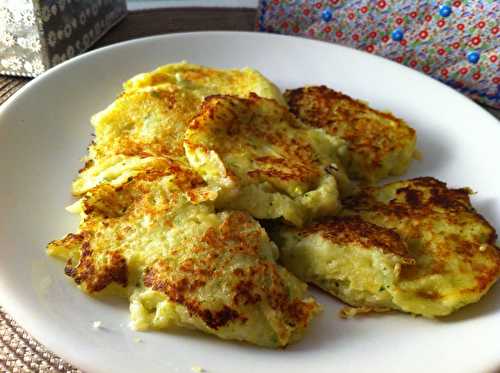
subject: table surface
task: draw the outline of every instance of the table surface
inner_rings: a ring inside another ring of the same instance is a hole
[[[145,10],[130,12],[128,16],[94,45],[92,49],[136,38],[175,32],[222,30],[229,30],[250,31],[255,29],[255,9],[235,8],[169,8],[163,9]],[[3,311],[0,305],[0,372],[70,372],[75,373],[80,371],[47,350],[35,340],[14,321],[12,317]],[[0,105],[30,80],[29,78],[8,77],[0,75]],[[500,111],[485,107],[491,113],[500,119]]]

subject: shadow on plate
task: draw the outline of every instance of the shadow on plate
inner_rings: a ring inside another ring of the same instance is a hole
[[[439,318],[439,321],[452,323],[466,321],[474,318],[483,317],[489,314],[496,312],[500,312],[500,284],[496,283],[490,290],[487,294],[485,294],[479,302],[465,306],[451,315],[445,317]]]
[[[440,180],[440,171],[446,168],[452,156],[453,152],[445,141],[441,141],[442,137],[443,136],[429,128],[424,128],[417,129],[417,149],[421,155],[421,159],[413,161],[408,171],[410,177],[421,176],[434,176]],[[403,175],[393,179],[398,180],[409,178],[405,175]]]
[[[149,330],[144,333],[150,334],[174,336],[187,340],[191,340],[199,344],[203,345],[205,344],[225,346],[229,346],[233,348],[240,348],[246,350],[258,350],[259,352],[274,351],[277,350],[258,346],[246,342],[231,340],[225,340],[217,337],[217,336],[205,333],[201,331],[186,329],[178,327],[171,327],[173,328],[162,330]]]
[[[481,199],[481,192],[482,191],[478,190],[477,200],[472,195],[472,203],[477,212],[483,216],[493,227],[497,232],[500,231],[500,221],[494,218],[498,214],[497,211],[500,211],[500,199],[490,198]]]

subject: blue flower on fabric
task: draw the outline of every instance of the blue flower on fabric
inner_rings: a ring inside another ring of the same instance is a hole
[[[445,17],[445,18],[451,15],[452,11],[452,8],[448,5],[441,5],[439,8],[439,12],[440,16]]]
[[[331,21],[332,17],[332,13],[331,9],[328,8],[324,10],[323,11],[321,15],[323,21],[327,22]]]
[[[467,55],[467,58],[470,63],[474,64],[478,63],[478,62],[480,58],[480,53],[475,51],[471,52],[470,51]]]
[[[404,36],[404,33],[402,29],[400,28],[396,28],[391,34],[392,39],[395,41],[399,41],[403,40]]]

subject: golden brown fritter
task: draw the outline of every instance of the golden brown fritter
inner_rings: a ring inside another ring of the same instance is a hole
[[[86,164],[73,184],[73,193],[79,196],[100,183],[111,183],[116,187],[151,164],[156,163],[158,158],[169,157],[187,166],[182,143],[188,123],[198,111],[203,100],[208,94],[229,93],[246,97],[252,92],[283,102],[283,98],[276,87],[258,72],[250,69],[216,69],[185,63],[165,65],[152,72],[138,75],[125,83],[123,92],[109,107],[93,116],[91,122],[95,129],[95,138],[89,149]]]
[[[348,96],[323,86],[312,86],[285,91],[285,96],[291,112],[305,123],[317,128],[323,128],[328,133],[334,136],[338,136],[348,143],[349,150],[342,158],[349,176],[354,179],[360,179],[371,183],[391,175],[402,175],[406,170],[415,152],[416,136],[415,131],[402,120],[389,113],[378,111],[371,108],[363,102],[355,100]]]
[[[242,211],[230,211],[215,213],[213,204],[208,202],[193,204],[188,200],[189,190],[181,190],[177,185],[186,186],[185,180],[179,184],[173,175],[142,173],[116,188],[106,183],[98,185],[84,195],[81,204],[85,216],[79,231],[49,244],[49,253],[67,260],[66,272],[87,294],[104,293],[130,297],[132,322],[137,329],[166,329],[176,326],[194,328],[225,339],[240,340],[268,347],[281,347],[300,339],[312,318],[319,312],[319,305],[311,298],[306,297],[306,285],[275,263],[277,248],[269,239],[266,233],[252,217]]]
[[[281,249],[280,260],[289,270],[303,280],[317,285],[351,305],[358,307],[364,312],[371,310],[395,309],[429,317],[446,315],[467,304],[477,302],[500,277],[500,250],[495,245],[496,233],[489,223],[472,208],[468,189],[449,189],[444,182],[428,177],[392,183],[381,187],[364,188],[358,195],[343,199],[342,216],[329,218],[300,229],[282,226],[272,234]]]
[[[298,235],[305,237],[314,234],[319,234],[323,239],[328,240],[340,245],[347,244],[356,244],[362,247],[367,248],[379,247],[382,252],[399,256],[408,262],[412,262],[407,249],[406,245],[395,231],[388,229],[366,222],[358,216],[342,216],[330,217],[311,224],[300,229],[295,230]]]
[[[193,64],[185,62],[169,64],[160,67],[148,73],[139,74],[124,83],[124,89],[129,92],[167,85],[174,85],[192,92],[201,98],[215,94],[230,94],[241,97],[247,97],[251,91],[259,96],[277,100],[279,103],[284,104],[285,102],[279,90],[275,85],[259,72],[248,67],[240,69],[220,69]]]
[[[276,101],[252,95],[247,99],[217,95],[206,98],[200,112],[191,122],[185,138],[185,146],[186,154],[191,165],[205,180],[209,185],[220,190],[217,205],[221,207],[228,207],[249,211],[254,217],[265,219],[282,217],[295,225],[300,225],[311,218],[333,213],[337,210],[337,176],[344,186],[348,184],[337,158],[337,151],[344,143],[319,130],[306,127]]]
[[[397,288],[393,295],[393,301],[402,310],[431,317],[446,315],[467,304],[477,302],[497,280],[500,275],[500,249],[495,245],[496,233],[494,229],[471,205],[468,188],[456,189],[448,189],[445,183],[430,177],[424,177],[388,184],[382,187],[364,189],[358,196],[347,198],[344,202],[345,207],[344,214],[358,215],[364,220],[380,226],[395,230],[408,245],[411,256],[417,261],[415,266],[403,266]]]
[[[281,226],[272,230],[271,235],[280,248],[280,261],[289,270],[303,280],[316,285],[352,306],[368,311],[384,311],[398,307],[394,304],[390,291],[383,290],[393,288],[399,279],[402,266],[414,264],[414,259],[410,257],[407,245],[395,231],[369,223],[356,216],[338,216],[326,218],[301,228]]]
[[[153,239],[162,239],[162,230],[168,229],[174,219],[188,218],[200,211],[212,210],[211,205],[200,204],[198,209],[187,202],[194,195],[204,188],[197,189],[196,178],[192,188],[187,188],[185,174],[179,172],[172,174],[162,170],[162,172],[144,172],[127,181],[119,187],[114,187],[108,184],[101,184],[87,192],[80,201],[82,220],[77,234],[68,234],[65,238],[51,242],[48,247],[49,253],[67,260],[65,272],[85,291],[89,293],[99,292],[112,283],[127,286],[129,282],[127,264],[134,257],[136,251],[147,245]],[[151,234],[153,218],[156,222],[157,236]]]
[[[300,338],[311,320],[319,312],[319,305],[311,298],[304,298],[306,286],[274,262],[275,247],[268,239],[266,233],[246,212],[224,212],[216,215],[216,223],[212,225],[199,236],[185,235],[183,243],[147,268],[144,275],[144,286],[157,292],[176,305],[175,317],[180,317],[178,324],[185,324],[226,339],[238,339],[269,347],[277,347],[284,346]],[[162,321],[158,324],[153,321],[153,327],[161,327],[165,317],[158,317],[157,310],[148,310],[145,315]],[[150,293],[147,292],[133,298],[139,299],[141,304],[148,303],[143,299]],[[171,320],[175,315],[165,315]]]

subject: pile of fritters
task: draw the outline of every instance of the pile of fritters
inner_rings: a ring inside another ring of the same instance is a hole
[[[139,330],[183,327],[201,330],[224,339],[240,340],[268,347],[282,347],[299,339],[322,307],[305,292],[310,282],[352,306],[346,314],[394,309],[428,317],[442,316],[479,299],[500,276],[500,250],[495,246],[496,232],[471,206],[468,189],[448,189],[444,183],[429,177],[398,182],[379,187],[371,185],[385,177],[404,173],[415,154],[416,132],[398,117],[371,109],[365,104],[326,87],[305,87],[281,93],[271,82],[253,69],[221,70],[179,62],[130,79],[115,102],[91,119],[96,132],[84,165],[73,185],[73,194],[79,199],[69,210],[82,215],[79,230],[49,244],[48,253],[66,261],[65,271],[85,293],[128,296],[133,327]],[[267,233],[258,220],[266,221]]]

